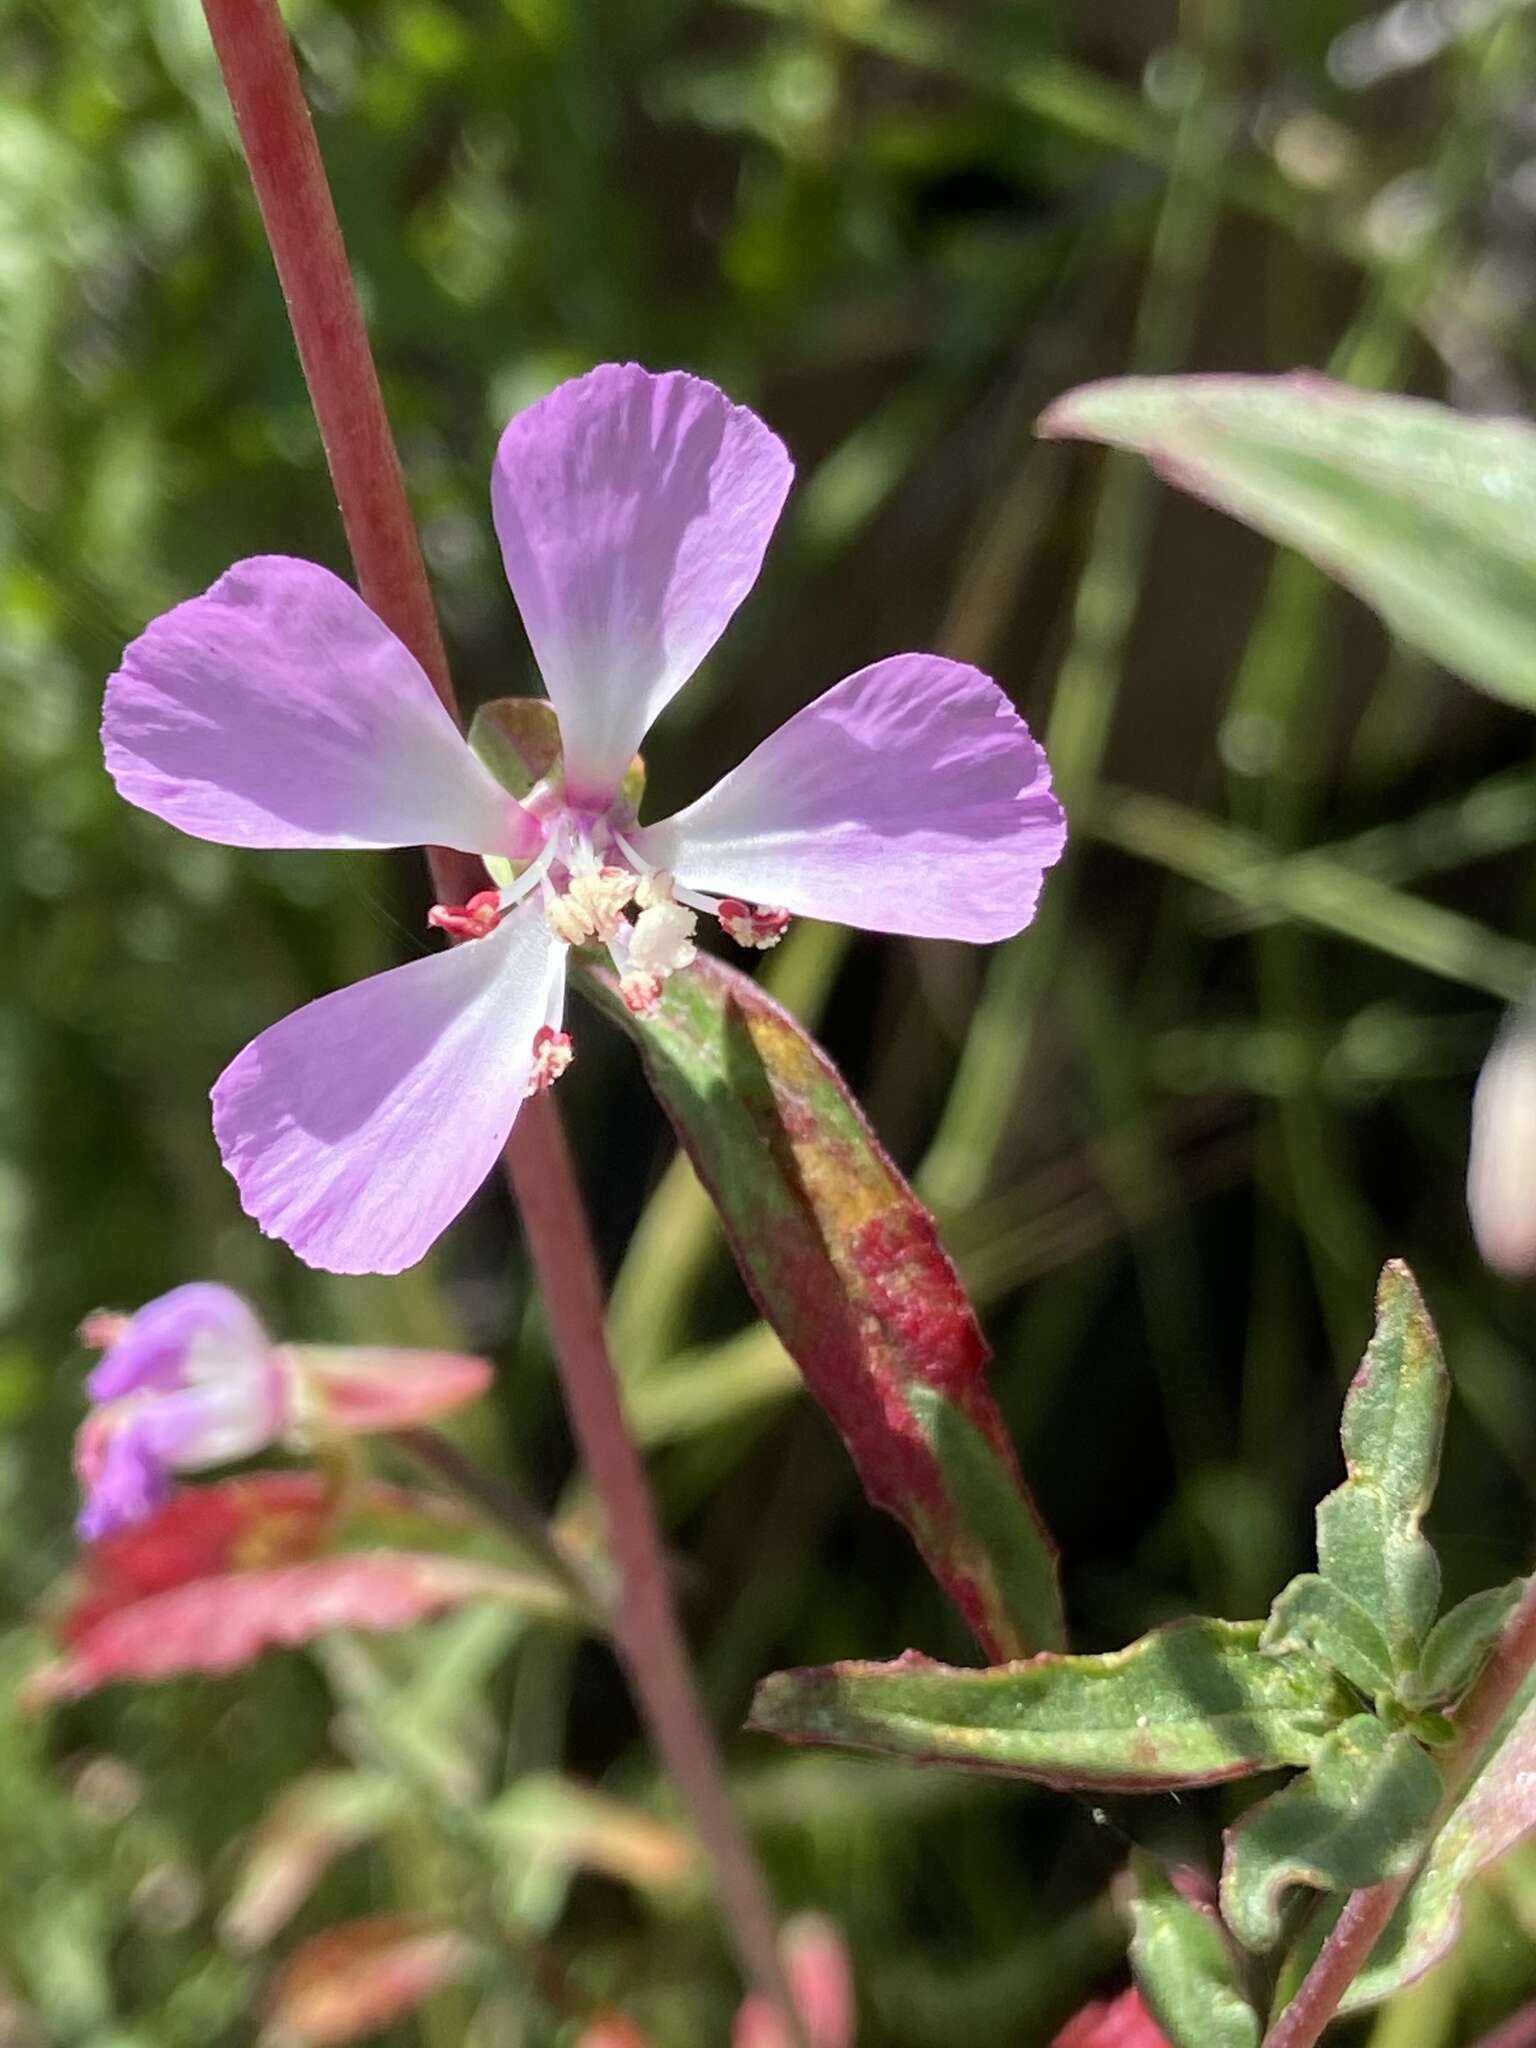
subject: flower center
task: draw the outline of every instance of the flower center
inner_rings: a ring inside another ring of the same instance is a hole
[[[538,892],[540,912],[551,935],[566,946],[600,945],[608,952],[626,1008],[641,1018],[658,1013],[666,979],[693,964],[698,915],[715,916],[729,937],[743,948],[765,950],[778,944],[790,922],[789,910],[751,905],[733,897],[717,898],[680,886],[668,872],[651,866],[631,845],[611,813],[594,816],[562,807],[546,815],[544,847],[502,886],[475,893],[465,904],[435,904],[428,913],[428,924],[463,942],[488,937],[508,915]],[[563,987],[535,1035],[527,1094],[542,1092],[564,1073],[575,1055],[572,1040],[562,1027]]]

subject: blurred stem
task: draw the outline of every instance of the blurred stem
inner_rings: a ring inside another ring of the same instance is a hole
[[[1314,2048],[1352,1983],[1367,1964],[1376,1945],[1417,1873],[1416,1869],[1406,1875],[1352,1894],[1296,1993],[1266,2034],[1262,2048]],[[1475,1776],[1498,1729],[1536,1663],[1536,1580],[1533,1576],[1499,1640],[1494,1653],[1453,1718],[1457,1736],[1442,1761],[1443,1794],[1432,1841]]]
[[[612,1623],[604,1591],[582,1561],[567,1549],[534,1507],[503,1480],[477,1466],[440,1432],[424,1427],[397,1432],[394,1441],[412,1457],[479,1509],[486,1519],[507,1533],[517,1546],[539,1562],[570,1596],[579,1616],[596,1634],[611,1635]]]
[[[1536,2048],[1536,2002],[1532,2002],[1475,2044],[1475,2048]]]
[[[1089,803],[1098,779],[1118,694],[1125,648],[1142,585],[1156,485],[1145,464],[1132,456],[1108,456],[1072,611],[1071,638],[1058,677],[1044,743],[1069,821]],[[1069,925],[1076,870],[1070,862],[1049,879],[1035,927],[996,953],[934,1143],[917,1176],[918,1189],[939,1208],[964,1208],[984,1191],[1029,1058],[1038,1010]],[[1128,368],[1140,375],[1177,368],[1187,349],[1220,208],[1216,174],[1222,159],[1224,83],[1237,28],[1232,0],[1210,0],[1185,36],[1189,96],[1178,127],[1166,193],[1156,222]]]
[[[604,1509],[619,1585],[613,1616],[617,1646],[647,1723],[716,1865],[722,1908],[747,1979],[770,2001],[792,2041],[804,2039],[778,1951],[775,1915],[765,1879],[731,1805],[724,1767],[699,1696],[670,1590],[664,1548],[640,1455],[628,1431],[605,1342],[600,1282],[583,1204],[557,1109],[546,1094],[524,1106],[504,1159],[547,1310],[568,1407],[581,1452]],[[332,198],[277,0],[203,0],[279,276],[364,599],[419,659],[447,708],[456,713],[454,693],[391,431]],[[431,849],[434,884],[447,901],[475,888],[479,863]]]

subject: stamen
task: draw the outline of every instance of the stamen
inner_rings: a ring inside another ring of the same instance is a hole
[[[720,904],[718,914],[723,929],[740,946],[760,950],[770,949],[778,944],[791,922],[791,914],[787,909],[761,906],[753,908],[738,899],[726,898]]]
[[[642,909],[629,936],[628,963],[634,973],[662,977],[691,965],[696,955],[693,934],[697,925],[696,913],[673,901],[656,901]]]
[[[525,1089],[525,1097],[531,1097],[548,1089],[564,1074],[574,1059],[574,1044],[569,1034],[546,1023],[534,1035],[533,1045],[534,1061]]]
[[[627,869],[609,866],[572,876],[565,892],[546,904],[545,919],[554,935],[569,945],[581,945],[594,940],[606,944],[612,940],[623,921],[623,912],[635,893],[635,877]]]
[[[620,977],[619,987],[620,995],[627,1009],[636,1016],[647,1019],[654,1017],[659,1011],[662,992],[662,977],[652,973],[630,972]]]
[[[462,905],[433,905],[429,911],[427,921],[430,926],[465,940],[484,938],[494,931],[504,913],[500,891],[491,889],[478,892]]]

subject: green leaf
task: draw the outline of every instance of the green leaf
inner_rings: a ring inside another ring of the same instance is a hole
[[[1392,1660],[1383,1634],[1362,1606],[1339,1587],[1316,1574],[1304,1574],[1292,1580],[1275,1602],[1261,1638],[1261,1648],[1278,1655],[1301,1647],[1315,1653],[1369,1697],[1391,1686],[1393,1678]]]
[[[1173,2048],[1258,2048],[1262,2025],[1241,1987],[1236,1960],[1214,1911],[1182,1896],[1161,1864],[1139,1853],[1131,1858],[1135,1889],[1131,1905],[1134,1932],[1130,1948],[1131,1969],[1147,2005]]]
[[[1475,684],[1526,709],[1536,709],[1536,431],[1522,421],[1469,419],[1437,404],[1365,393],[1314,375],[1273,378],[1229,376],[1113,379],[1066,394],[1039,423],[1044,435],[1093,439],[1145,454],[1163,477],[1304,554],[1373,605],[1394,633]]]
[[[791,1741],[841,1746],[874,1754],[1022,1777],[1057,1786],[1129,1790],[1208,1784],[1311,1760],[1326,1732],[1352,1711],[1352,1699],[1319,1661],[1301,1653],[1277,1659],[1258,1650],[1259,1625],[1196,1618],[1156,1630],[1120,1651],[1097,1655],[1044,1655],[985,1670],[952,1668],[911,1653],[891,1664],[851,1663],[776,1673],[759,1684],[748,1725]]]
[[[1253,1808],[1227,1833],[1221,1884],[1222,1913],[1233,1933],[1250,1949],[1268,1949],[1280,1938],[1282,1894],[1294,1885],[1329,1891],[1353,1890],[1408,1871],[1420,1854],[1440,1796],[1440,1775],[1422,1747],[1406,1732],[1391,1733],[1372,1715],[1358,1715],[1333,1731],[1320,1746],[1308,1772]]]
[[[1525,1589],[1525,1580],[1518,1579],[1501,1586],[1485,1589],[1468,1597],[1439,1620],[1425,1641],[1418,1672],[1405,1689],[1405,1696],[1415,1707],[1454,1702],[1464,1693],[1485,1660],[1503,1626]]]
[[[1450,1950],[1459,1931],[1467,1886],[1536,1830],[1536,1700],[1532,1700],[1511,1724],[1468,1791],[1435,1838],[1424,1867],[1409,1890],[1367,1966],[1354,1981],[1341,2004],[1341,2012],[1358,2012],[1383,2000],[1430,1968]]]
[[[987,1352],[976,1318],[927,1212],[888,1158],[838,1073],[802,1027],[747,976],[701,955],[687,973],[668,980],[659,1015],[643,1021],[626,1010],[606,972],[589,966],[582,979],[588,994],[637,1039],[646,1074],[715,1204],[753,1298],[845,1440],[870,1500],[900,1518],[991,1658],[999,1661],[1065,1641],[1053,1547],[1018,1471],[1007,1431],[985,1382]]]
[[[1412,1674],[1439,1603],[1439,1564],[1419,1525],[1436,1483],[1449,1384],[1435,1331],[1410,1272],[1398,1261],[1385,1267],[1378,1289],[1376,1330],[1346,1398],[1341,1435],[1349,1479],[1319,1505],[1316,1518],[1320,1573],[1361,1607],[1384,1637],[1395,1675]]]

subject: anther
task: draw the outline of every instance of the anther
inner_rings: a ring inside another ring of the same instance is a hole
[[[751,907],[739,899],[727,898],[720,903],[718,914],[723,930],[740,946],[766,951],[778,944],[791,922],[791,913],[786,909],[774,907]]]
[[[97,1309],[85,1316],[79,1325],[77,1334],[81,1343],[90,1349],[104,1352],[114,1347],[127,1332],[132,1319],[129,1315],[120,1311]]]
[[[495,889],[478,892],[462,905],[435,905],[429,910],[427,921],[430,926],[462,939],[478,939],[489,935],[500,922],[502,911],[500,893]]]
[[[693,936],[697,923],[696,914],[676,901],[654,901],[640,911],[631,932],[628,950],[628,964],[635,973],[662,977],[689,966],[697,955]]]
[[[622,921],[622,914],[635,892],[635,876],[627,870],[613,865],[573,875],[564,892],[546,907],[546,921],[555,936],[570,945],[581,945],[594,940],[606,944],[614,938]]]
[[[621,977],[619,987],[621,997],[627,1009],[636,1016],[648,1019],[653,1017],[659,1012],[662,990],[662,978],[655,973],[629,972]]]
[[[545,1024],[535,1034],[533,1042],[533,1063],[525,1089],[525,1096],[531,1097],[546,1090],[565,1073],[574,1059],[574,1046],[570,1034]]]

